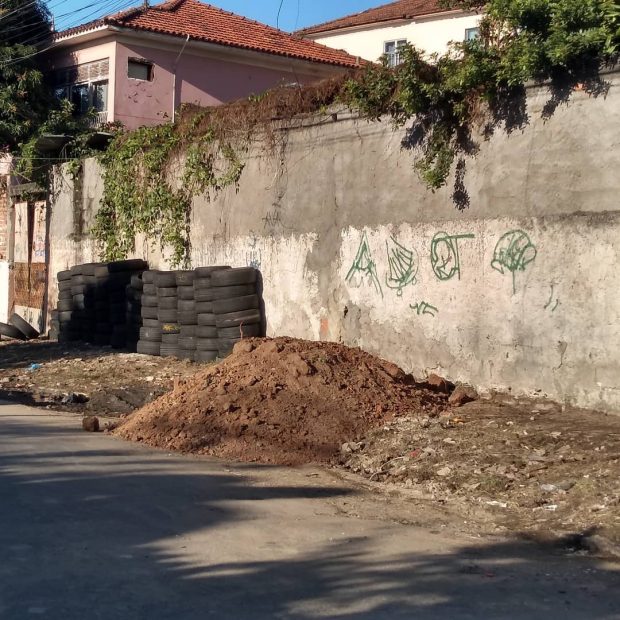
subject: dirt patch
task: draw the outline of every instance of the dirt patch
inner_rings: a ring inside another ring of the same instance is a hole
[[[596,532],[620,543],[620,418],[588,411],[565,409],[552,403],[516,402],[509,404],[479,401],[443,413],[435,418],[422,414],[404,416],[369,433],[359,441],[342,445],[339,463],[348,470],[384,487],[388,486],[414,498],[442,504],[457,510],[465,518],[494,524],[501,529],[537,533]]]
[[[120,353],[108,347],[95,347],[87,345],[69,345],[40,340],[25,342],[0,342],[0,398],[15,400],[33,406],[43,407],[54,410],[78,413],[116,416],[130,413],[172,389],[175,380],[192,375],[200,366],[186,361],[127,353]]]
[[[199,373],[166,395],[132,415],[116,432],[124,438],[168,449],[266,463],[293,464],[330,461],[344,440],[355,438],[395,418],[416,411],[435,417],[447,407],[447,397],[422,388],[396,366],[362,351],[336,344],[280,338],[272,340],[249,340],[236,346],[234,354],[222,363]]]

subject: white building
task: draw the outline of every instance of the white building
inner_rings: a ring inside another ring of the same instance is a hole
[[[399,62],[399,48],[408,43],[428,53],[445,53],[451,41],[463,41],[477,36],[481,14],[456,10],[447,10],[441,7],[439,0],[399,0],[394,2],[301,30],[297,34],[333,48],[344,50],[350,54],[371,61],[376,61],[385,53],[388,57],[388,62],[393,65]]]

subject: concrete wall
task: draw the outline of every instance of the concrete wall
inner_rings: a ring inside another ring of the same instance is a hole
[[[578,91],[546,121],[541,114],[551,95],[544,89],[531,89],[528,100],[529,125],[523,132],[497,132],[467,164],[466,182],[472,205],[459,211],[452,200],[452,185],[432,194],[422,185],[412,168],[413,156],[402,148],[403,131],[341,115],[337,122],[317,119],[315,125],[286,132],[278,153],[257,149],[248,156],[239,188],[225,191],[210,201],[196,196],[192,221],[193,264],[255,265],[262,271],[269,334],[341,341],[380,354],[419,376],[432,371],[488,389],[510,389],[513,393],[545,396],[572,404],[620,412],[620,294],[614,280],[620,266],[620,75],[613,74],[607,97],[594,98]],[[52,271],[93,258],[92,242],[70,240],[71,191],[61,191],[52,213]],[[91,215],[102,185],[93,163],[86,168],[84,202]],[[166,265],[159,254],[140,242],[137,250],[155,266]]]
[[[343,49],[351,54],[375,62],[384,52],[384,43],[388,41],[396,41],[405,39],[414,46],[430,54],[435,53],[441,54],[446,52],[451,41],[464,41],[466,29],[477,27],[480,20],[480,15],[452,14],[452,13],[419,18],[408,22],[387,22],[346,30],[340,30],[329,33],[319,33],[306,36],[319,43],[338,49]]]

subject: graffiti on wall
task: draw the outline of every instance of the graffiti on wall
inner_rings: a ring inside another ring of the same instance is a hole
[[[503,275],[508,272],[512,274],[513,290],[514,295],[516,292],[516,273],[520,271],[525,271],[528,265],[536,260],[537,254],[537,249],[532,242],[527,234],[521,230],[513,230],[504,234],[497,243],[491,263],[491,267]]]
[[[366,233],[364,232],[354,261],[346,277],[346,282],[357,289],[364,285],[371,286],[383,297],[383,292],[377,272],[376,264],[373,258]]]
[[[417,274],[419,267],[419,257],[416,251],[408,249],[396,241],[395,237],[391,237],[389,241],[386,241],[386,248],[389,268],[389,272],[386,275],[386,283],[387,287],[396,291],[400,298],[403,294],[403,289],[410,284],[415,284]]]
[[[435,317],[439,311],[436,307],[431,305],[424,301],[422,301],[412,305],[410,303],[410,308],[417,313],[418,316],[429,315]]]
[[[526,232],[514,229],[504,233],[496,243],[491,263],[493,269],[502,274],[511,274],[513,281],[513,296],[516,292],[516,273],[525,271],[537,258],[538,250]],[[386,287],[396,293],[397,297],[402,298],[408,286],[412,288],[418,284],[418,274],[421,266],[420,257],[416,249],[408,247],[397,241],[393,235],[385,242],[387,265],[384,279]],[[435,234],[431,242],[430,253],[430,266],[435,277],[442,282],[461,278],[462,266],[459,245],[463,240],[475,239],[475,234],[467,233],[451,235],[442,231]],[[384,298],[384,292],[367,234],[363,232],[356,255],[346,277],[347,284],[356,288],[364,286],[371,287]],[[418,316],[437,316],[439,309],[427,301],[418,301],[408,305]],[[549,301],[543,308],[554,313],[561,303],[555,294],[555,283],[552,283]]]
[[[251,232],[248,249],[246,253],[246,264],[248,267],[252,267],[258,270],[260,270],[262,266],[262,254],[261,250],[258,246],[259,242],[259,237],[253,232]]]
[[[461,265],[459,251],[459,241],[465,239],[473,239],[476,235],[470,234],[450,235],[444,232],[438,232],[433,238],[431,243],[430,258],[433,271],[440,281],[447,281],[457,276],[460,281],[461,273]]]
[[[556,284],[551,282],[550,289],[550,293],[549,298],[547,302],[544,306],[544,310],[550,310],[552,313],[556,311],[560,304],[561,303],[558,297],[556,296],[555,291]]]

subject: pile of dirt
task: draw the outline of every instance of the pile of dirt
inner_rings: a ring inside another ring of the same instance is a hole
[[[399,416],[416,413],[434,417],[447,407],[447,396],[423,388],[396,366],[360,350],[333,343],[311,342],[285,338],[271,340],[253,339],[239,343],[231,356],[223,363],[200,372],[164,396],[131,415],[115,432],[124,438],[168,449],[264,463],[293,464],[328,461],[337,454],[343,441],[350,441]]]

